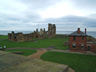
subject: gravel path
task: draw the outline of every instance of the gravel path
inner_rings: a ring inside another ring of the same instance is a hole
[[[68,53],[79,54],[92,55],[96,55],[96,53],[90,52],[91,51],[81,52],[83,53],[79,52],[73,52],[69,50],[63,50],[53,49],[49,51],[61,52]]]
[[[18,49],[40,49],[38,48],[7,48],[7,50],[11,50]]]
[[[34,51],[34,49],[38,51],[36,52],[40,52],[43,53],[40,51],[46,51],[44,50],[49,51],[54,51],[58,52],[71,53],[79,54],[92,55],[96,55],[96,53],[90,52],[91,51],[81,52],[83,53],[79,52],[73,52],[69,50],[62,50],[51,48],[7,48],[7,50],[20,49],[33,49]]]
[[[11,50],[18,49],[35,49],[36,50],[41,49],[52,50],[54,48],[7,48],[7,50]]]
[[[38,49],[37,52],[27,57],[32,58],[36,58],[40,59],[40,56],[46,52],[48,51],[45,49]]]

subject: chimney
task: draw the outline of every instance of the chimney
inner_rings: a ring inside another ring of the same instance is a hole
[[[86,27],[85,29],[85,35],[86,33]]]
[[[80,29],[79,27],[77,31],[78,33],[79,35],[80,33]]]

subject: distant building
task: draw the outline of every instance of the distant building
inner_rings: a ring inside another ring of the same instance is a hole
[[[40,33],[38,30],[39,29],[35,29],[37,30],[32,33],[28,34],[18,33],[14,33],[14,31],[11,32],[13,33],[8,33],[8,39],[12,41],[22,42],[25,41],[31,41],[36,38],[41,39],[48,38],[55,37],[56,33],[56,28],[55,24],[53,24],[49,23],[48,26],[48,31],[45,31],[45,27],[44,29],[40,29]]]
[[[91,51],[95,52],[96,50],[96,43],[95,43],[91,41],[92,42],[87,41],[87,37],[86,30],[85,28],[85,32],[80,31],[80,28],[78,28],[78,30],[74,32],[69,35],[69,46],[70,50],[77,51]]]

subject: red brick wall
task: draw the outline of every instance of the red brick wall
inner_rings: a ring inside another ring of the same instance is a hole
[[[91,48],[90,49],[91,51],[96,53],[96,44],[91,44]]]
[[[82,36],[77,36],[75,41],[74,39],[73,41],[73,36],[70,36],[69,39],[69,48],[72,50],[81,50],[81,44],[84,44],[84,48],[85,46],[84,51],[86,49],[86,45],[87,39],[85,36],[83,41],[82,38]],[[73,48],[72,45],[74,42],[76,44],[76,48]]]

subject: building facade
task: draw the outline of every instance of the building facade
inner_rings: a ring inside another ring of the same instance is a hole
[[[80,28],[78,28],[77,31],[74,32],[69,35],[69,46],[70,50],[77,51],[91,51],[95,52],[96,50],[95,51],[96,47],[96,44],[91,41],[92,42],[87,41],[87,37],[86,30],[85,28],[85,32],[80,31]]]

